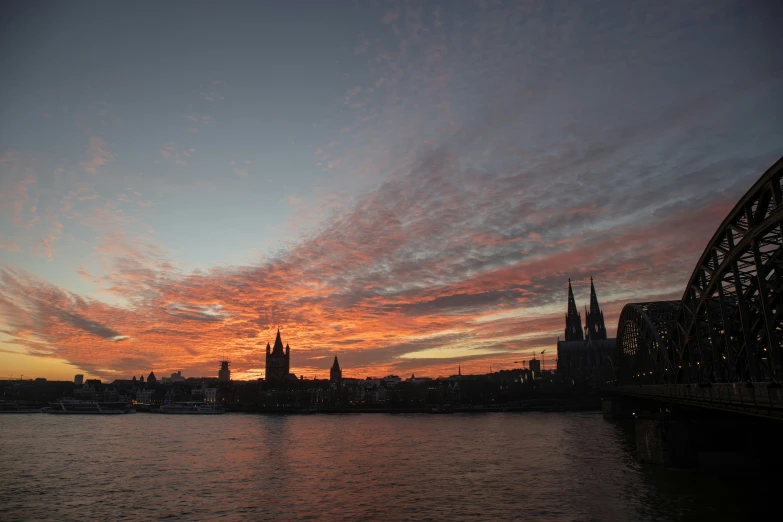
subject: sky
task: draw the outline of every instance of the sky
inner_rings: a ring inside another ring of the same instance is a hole
[[[0,319],[0,377],[70,379],[77,373],[109,380],[143,374],[216,375],[221,358],[229,358],[234,379],[263,378],[265,347],[278,329],[291,348],[291,372],[323,379],[337,354],[346,376],[447,375],[516,367],[544,349],[544,367],[554,367],[557,337],[563,335],[569,277],[580,309],[588,303],[591,276],[612,337],[625,303],[680,298],[694,265],[723,218],[752,183],[783,154],[783,3],[758,1],[485,1],[401,2],[331,0],[278,2],[5,2],[0,9]]]

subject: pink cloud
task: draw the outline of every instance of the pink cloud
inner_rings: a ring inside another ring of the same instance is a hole
[[[34,158],[28,158],[9,150],[0,157],[0,210],[10,213],[13,223],[26,229],[31,228],[39,219],[37,212],[38,184]]]
[[[16,242],[12,240],[7,238],[0,233],[0,249],[4,249],[10,251],[18,251],[20,247]]]
[[[201,97],[206,101],[211,102],[223,101],[224,96],[214,88],[224,83],[219,80],[214,80],[210,82],[211,88],[201,93]]]
[[[60,224],[59,222],[54,225],[53,229],[46,237],[41,240],[41,244],[43,245],[45,253],[50,262],[53,260],[53,254],[54,250],[53,245],[55,241],[59,238],[63,227],[61,222]]]
[[[393,23],[398,20],[399,16],[399,11],[396,9],[389,9],[385,14],[382,19],[383,24],[389,24]]]
[[[185,116],[185,118],[193,122],[202,123],[206,123],[211,121],[212,120],[211,116],[196,114],[189,114]]]
[[[165,145],[160,151],[160,155],[168,162],[182,166],[187,166],[188,162],[187,160],[192,154],[196,152],[196,148],[192,147],[178,150],[176,146],[170,143]]]
[[[514,191],[505,186],[484,194],[456,180],[452,185],[431,175],[439,170],[431,166],[426,192],[411,178],[391,184],[357,202],[355,207],[332,217],[320,230],[283,253],[254,266],[228,267],[187,274],[173,265],[158,246],[121,233],[106,234],[99,250],[110,270],[106,276],[94,276],[82,267],[80,274],[133,305],[126,308],[74,296],[21,272],[4,272],[0,286],[0,311],[10,324],[13,336],[35,353],[51,353],[97,373],[99,367],[130,374],[152,366],[165,370],[187,367],[211,372],[215,350],[227,352],[238,373],[262,366],[263,346],[276,324],[281,323],[295,355],[294,372],[319,374],[337,350],[353,375],[411,372],[435,374],[448,371],[454,360],[468,361],[466,368],[506,364],[551,345],[561,329],[565,295],[564,281],[570,276],[577,282],[595,274],[610,327],[623,302],[610,298],[617,291],[634,292],[644,299],[655,285],[687,279],[688,259],[697,257],[700,244],[708,238],[730,204],[721,200],[697,212],[673,213],[665,221],[616,227],[610,235],[586,234],[574,244],[545,237],[571,219],[568,213],[530,216],[531,223],[540,221],[541,232],[509,237],[490,229],[506,220],[495,214],[505,192],[513,200]],[[454,346],[474,347],[481,355],[434,359],[408,358],[406,354]],[[490,256],[508,256],[522,244],[535,253],[498,265]],[[472,212],[484,216],[475,230],[469,224],[457,225],[471,200]],[[575,215],[576,219],[600,219],[604,216],[589,206]],[[43,339],[49,351],[43,352],[36,339]],[[672,263],[683,268],[671,273]],[[530,236],[541,239],[528,245]]]
[[[106,150],[107,144],[103,138],[96,136],[89,137],[87,151],[88,159],[80,164],[88,174],[96,174],[99,168],[113,160],[114,155]]]
[[[249,168],[252,164],[252,162],[248,160],[242,162],[232,159],[230,162],[231,167],[232,167],[235,174],[240,177],[247,177],[249,174]]]
[[[331,143],[315,149],[317,163],[362,179],[375,177],[373,188],[351,200],[325,186],[317,209],[297,208],[321,219],[278,252],[251,264],[188,272],[169,259],[167,252],[144,238],[121,230],[137,223],[111,203],[83,220],[108,221],[91,266],[78,272],[113,297],[105,302],[79,296],[18,270],[0,272],[0,311],[12,337],[40,356],[60,356],[84,368],[130,373],[153,366],[163,370],[190,367],[214,374],[215,353],[227,352],[236,371],[250,374],[263,366],[263,346],[279,323],[292,347],[295,372],[324,372],[335,352],[352,375],[414,371],[432,374],[452,371],[458,359],[468,371],[485,371],[553,345],[562,330],[567,277],[574,279],[579,304],[584,303],[588,278],[593,275],[611,330],[625,301],[678,297],[703,246],[740,192],[737,172],[747,170],[746,161],[722,164],[726,151],[665,144],[659,135],[671,116],[664,113],[661,125],[626,129],[604,138],[569,129],[569,141],[532,147],[521,134],[520,118],[541,101],[548,85],[519,85],[522,75],[506,74],[515,54],[531,51],[511,37],[522,34],[524,17],[482,2],[476,9],[490,21],[444,28],[437,14],[428,26],[419,9],[389,10],[383,20],[400,36],[367,60],[366,84],[352,79],[343,101],[355,110],[355,121],[335,128]],[[195,149],[169,143],[159,152],[165,160],[182,166]],[[480,114],[465,115],[461,103],[469,85],[483,92]],[[639,137],[656,137],[654,154],[638,146]],[[246,161],[232,160],[229,165],[238,176],[247,175]],[[31,199],[20,208],[25,213],[38,206]],[[187,116],[195,124],[207,122],[197,115]],[[482,49],[503,48],[501,53],[481,53]],[[420,358],[441,350],[445,356]],[[489,23],[501,11],[500,23]]]

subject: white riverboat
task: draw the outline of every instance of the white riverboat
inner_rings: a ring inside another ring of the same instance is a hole
[[[217,405],[198,402],[179,402],[177,403],[164,404],[158,410],[150,410],[156,413],[169,414],[196,414],[207,415],[222,414],[226,412],[221,406]]]

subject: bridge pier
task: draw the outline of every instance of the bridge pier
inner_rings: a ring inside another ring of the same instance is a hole
[[[630,400],[615,396],[602,398],[602,405],[603,417],[607,420],[618,420],[631,419],[633,416],[632,404]]]
[[[682,408],[675,405],[656,409],[652,403],[616,401],[613,396],[611,403],[604,402],[604,413],[607,420],[627,420],[626,414],[632,409],[633,426],[637,460],[644,464],[657,466],[687,468],[692,467],[728,471],[757,471],[783,468],[783,454],[777,450],[783,434],[783,424],[779,420],[694,408]],[[630,423],[621,423],[626,430],[631,428]]]
[[[696,465],[698,456],[695,444],[694,430],[691,422],[657,414],[642,414],[635,417],[635,427],[637,460],[642,463],[670,467],[690,467]]]

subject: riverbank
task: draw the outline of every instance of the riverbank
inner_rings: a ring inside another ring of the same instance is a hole
[[[499,405],[431,405],[415,407],[366,406],[348,406],[344,407],[320,405],[301,407],[228,408],[227,412],[255,414],[336,414],[359,413],[408,414],[414,413],[425,414],[474,413],[518,412],[576,412],[601,411],[600,401],[591,397],[587,400],[577,401],[560,401],[546,400],[528,401],[523,403]]]

